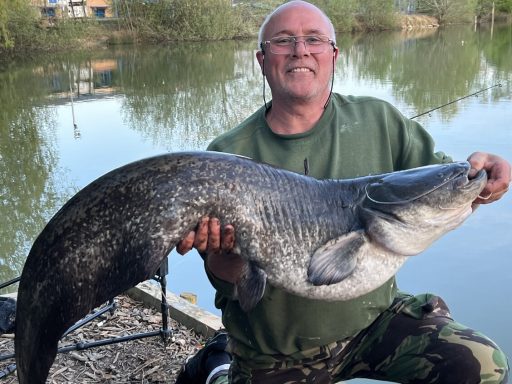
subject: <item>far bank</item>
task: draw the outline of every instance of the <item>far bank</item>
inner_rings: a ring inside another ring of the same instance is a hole
[[[225,0],[192,0],[188,1],[164,0],[153,2],[115,0],[107,13],[91,6],[96,2],[81,2],[91,7],[73,7],[72,12],[57,11],[44,2],[31,3],[20,0],[0,3],[0,61],[8,61],[12,58],[32,56],[41,52],[52,52],[88,49],[117,44],[162,44],[180,41],[209,41],[254,38],[265,16],[283,2],[279,0],[239,1]],[[465,8],[458,8],[456,12],[442,12],[426,8],[410,7],[411,1],[407,8],[399,1],[388,0],[370,1],[340,0],[336,1],[322,0],[312,0],[315,4],[322,8],[331,19],[338,33],[344,33],[423,28],[434,28],[452,23],[488,22],[492,11],[484,7],[474,8],[468,4]],[[492,13],[495,18],[507,18],[512,13],[512,9],[505,8]],[[480,4],[488,0],[480,0]]]

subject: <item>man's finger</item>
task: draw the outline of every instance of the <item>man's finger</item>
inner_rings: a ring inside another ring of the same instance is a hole
[[[233,226],[228,224],[224,227],[223,231],[223,235],[221,241],[221,248],[224,252],[228,252],[228,253],[233,250],[235,241],[235,233],[234,228]]]
[[[470,172],[469,173],[469,177],[471,178],[475,177],[479,170],[484,169],[484,168],[487,157],[484,153],[479,152],[475,152],[469,156],[467,160],[468,160],[471,166]]]
[[[195,231],[190,231],[185,238],[180,241],[176,247],[176,251],[181,255],[184,255],[192,249],[193,247],[195,236]]]
[[[211,218],[209,222],[209,226],[208,247],[208,252],[219,252],[220,250],[221,237],[220,224],[219,220],[216,218]]]
[[[208,237],[209,217],[202,217],[197,227],[194,241],[193,245],[199,253],[203,253],[207,250],[208,242]]]

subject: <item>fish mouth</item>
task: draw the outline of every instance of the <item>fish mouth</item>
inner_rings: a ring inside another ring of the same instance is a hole
[[[474,199],[476,199],[484,188],[487,182],[487,174],[485,170],[480,170],[474,175],[470,176],[469,174],[469,170],[462,172],[458,175],[454,176],[452,179],[447,182],[451,182],[451,189],[458,190],[461,194],[474,195]]]
[[[485,183],[487,180],[487,175],[486,171],[482,169],[478,171],[476,175],[472,176],[473,177],[469,176],[469,169],[464,175],[466,178],[466,183],[467,185],[471,185],[473,183]]]

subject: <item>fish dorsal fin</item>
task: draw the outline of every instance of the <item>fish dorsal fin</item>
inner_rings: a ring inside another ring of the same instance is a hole
[[[308,279],[314,286],[335,284],[341,281],[351,274],[357,263],[357,255],[361,246],[366,242],[363,231],[353,231],[331,240],[316,250],[311,258],[310,264],[308,270]]]
[[[254,308],[261,299],[264,293],[267,276],[265,272],[253,263],[247,263],[242,277],[235,285],[236,291],[236,295],[239,301],[241,308],[246,312],[247,312]]]

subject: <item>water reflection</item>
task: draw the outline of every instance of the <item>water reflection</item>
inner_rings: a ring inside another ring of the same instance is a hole
[[[494,84],[502,83],[503,87],[490,93],[493,99],[499,99],[503,97],[510,97],[512,47],[510,43],[510,26],[502,26],[491,41],[487,30],[475,32],[470,28],[461,26],[417,32],[397,32],[363,35],[344,49],[348,58],[343,64],[343,69],[357,67],[357,78],[361,80],[370,79],[377,83],[389,85],[395,98],[413,107],[416,115],[437,106],[442,105],[480,89],[486,88]],[[449,119],[459,112],[460,104],[452,104],[439,111],[445,119]]]
[[[123,57],[120,63],[120,70],[123,74],[123,89],[126,96],[123,102],[123,112],[132,129],[138,131],[145,137],[149,137],[156,142],[169,142],[179,138],[188,147],[197,147],[210,138],[219,134],[227,127],[235,125],[240,118],[237,100],[244,100],[254,87],[255,74],[243,64],[252,62],[252,51],[247,43],[225,42],[206,44],[177,44],[166,49],[154,48],[131,52],[129,57]]]
[[[210,139],[240,121],[261,103],[262,78],[254,58],[254,42],[230,42],[175,44],[170,46],[102,51],[94,55],[64,56],[21,65],[0,73],[0,101],[2,108],[0,119],[0,144],[2,188],[2,268],[18,273],[26,248],[49,215],[68,195],[57,192],[70,188],[55,185],[56,163],[59,149],[55,147],[54,138],[56,122],[54,106],[121,95],[121,109],[123,124],[154,144],[173,143],[172,149],[203,148]],[[400,33],[395,32],[354,36],[340,35],[341,58],[336,69],[337,85],[343,93],[344,81],[349,74],[354,79],[389,87],[394,98],[417,114],[498,82],[503,86],[484,96],[486,102],[493,102],[510,97],[512,62],[511,26],[497,26],[492,38],[488,30],[483,29],[473,32],[471,26]],[[456,103],[440,110],[441,117],[448,120],[456,114],[461,105]],[[78,123],[77,139],[81,136]]]
[[[0,104],[2,108],[0,114],[0,259],[0,280],[4,281],[19,275],[28,249],[40,229],[49,218],[49,213],[55,205],[63,202],[58,197],[59,186],[55,183],[57,155],[53,146],[53,133],[43,128],[51,124],[54,116],[38,107],[40,99],[46,97],[47,88],[32,83],[33,73],[30,69],[23,69],[18,71],[0,74]]]
[[[58,164],[63,150],[56,144],[60,139],[63,122],[73,116],[73,139],[82,140],[81,129],[86,135],[109,120],[108,111],[104,114],[96,107],[97,117],[93,123],[84,122],[83,118],[75,122],[75,112],[85,108],[83,103],[93,102],[98,107],[115,98],[120,110],[110,112],[120,116],[123,130],[131,130],[139,136],[139,140],[149,140],[155,147],[164,144],[167,150],[202,149],[210,139],[238,121],[252,109],[250,93],[256,87],[257,71],[252,62],[253,51],[249,42],[226,42],[207,44],[179,44],[164,48],[130,49],[103,51],[91,56],[78,55],[58,57],[52,60],[47,58],[11,67],[0,73],[0,165],[1,195],[0,214],[0,282],[19,275],[28,249],[43,226],[56,211],[83,183],[74,184],[66,175],[68,164]],[[109,131],[117,127],[105,126]]]
[[[75,191],[110,169],[141,157],[166,151],[203,149],[212,138],[235,125],[262,104],[262,77],[254,56],[256,45],[254,41],[177,44],[165,47],[125,47],[99,51],[93,54],[65,55],[11,65],[0,73],[0,282],[19,276],[29,247],[46,222]],[[462,155],[469,154],[468,148],[486,149],[500,153],[512,160],[511,139],[507,119],[512,109],[512,26],[494,26],[492,40],[489,30],[483,28],[476,31],[466,26],[412,33],[386,33],[354,36],[341,34],[337,39],[342,53],[337,65],[334,89],[340,93],[371,94],[391,101],[410,117],[499,82],[502,87],[444,108],[424,122],[442,145],[460,142]],[[482,123],[493,128],[492,136],[481,134],[481,127],[470,126],[480,116],[488,116],[489,105],[502,114]],[[512,215],[510,204],[501,204],[496,211],[500,213],[500,223],[508,223]],[[498,252],[504,253],[511,246],[510,237],[503,234]],[[191,280],[184,272],[172,280]],[[172,266],[179,271],[184,258]],[[458,155],[456,148],[448,150],[451,154]],[[204,301],[211,305],[210,296]],[[454,125],[464,127],[456,131]]]

